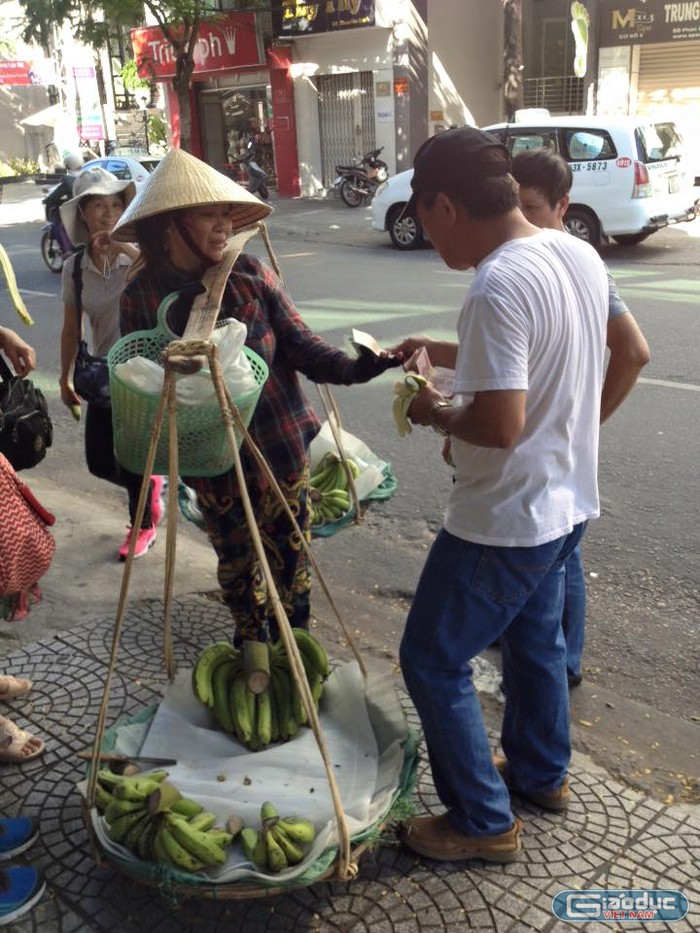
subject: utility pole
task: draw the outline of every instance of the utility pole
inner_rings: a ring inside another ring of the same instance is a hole
[[[523,107],[523,91],[522,32],[522,5],[521,0],[503,0],[504,16],[504,78],[503,82],[506,117],[509,122],[514,119],[515,112]]]

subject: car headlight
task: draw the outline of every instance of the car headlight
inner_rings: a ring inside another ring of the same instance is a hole
[[[388,181],[386,181],[381,184],[378,187],[375,192],[375,197],[378,197],[388,186]]]

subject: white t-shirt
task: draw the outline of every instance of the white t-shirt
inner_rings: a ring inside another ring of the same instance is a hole
[[[91,332],[90,349],[93,355],[104,356],[121,336],[119,321],[119,307],[121,294],[125,286],[128,269],[131,264],[131,259],[121,252],[107,273],[97,268],[86,250],[82,254],[81,266],[82,284],[81,302],[83,313],[89,319]],[[73,278],[75,255],[71,255],[65,262],[62,271],[62,303],[75,307],[75,290]]]
[[[527,390],[526,421],[522,435],[510,450],[481,447],[452,438],[452,454],[456,467],[455,483],[448,504],[445,526],[449,532],[467,541],[497,546],[538,546],[570,532],[576,524],[599,515],[597,468],[600,407],[608,310],[608,281],[605,268],[594,248],[560,231],[544,230],[535,235],[508,241],[481,261],[458,322],[459,347],[455,371],[454,389],[458,402],[469,403],[476,392],[490,390]]]

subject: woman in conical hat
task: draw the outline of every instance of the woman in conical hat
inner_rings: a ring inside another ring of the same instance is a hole
[[[272,271],[251,254],[240,254],[225,288],[219,318],[236,318],[247,325],[246,345],[264,359],[270,371],[248,430],[262,452],[301,527],[308,533],[310,513],[307,507],[309,484],[308,448],[321,423],[302,390],[298,373],[316,382],[346,385],[368,381],[399,362],[397,358],[367,354],[354,359],[310,331]],[[230,236],[264,219],[272,209],[229,178],[180,149],[169,151],[123,216],[114,233],[117,238],[138,241],[142,252],[134,274],[121,299],[121,324],[123,334],[155,327],[158,306],[162,299],[176,290],[182,295],[169,309],[168,325],[176,334],[182,334],[203,273],[220,260]],[[236,624],[236,640],[277,638],[277,626],[246,520],[236,475],[233,469],[220,477],[184,479],[196,490],[207,531],[219,558],[219,583]],[[280,597],[292,626],[308,627],[310,613],[309,598],[310,581],[306,557],[290,521],[252,456],[243,446],[242,455],[246,481]]]

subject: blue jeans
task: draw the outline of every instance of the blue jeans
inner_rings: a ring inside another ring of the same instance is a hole
[[[492,760],[492,753],[472,679],[471,660],[500,637],[506,702],[502,730],[502,745],[507,758],[511,785],[528,794],[558,789],[566,774],[570,758],[569,709],[565,644],[561,626],[564,594],[564,563],[579,541],[584,526],[579,525],[569,535],[533,548],[492,547],[470,543],[441,530],[436,537],[421,575],[400,647],[400,660],[405,683],[422,723],[435,786],[454,829],[468,836],[486,836],[506,832],[513,824],[509,793]]]
[[[578,544],[565,563],[565,596],[564,611],[562,617],[562,624],[567,650],[567,673],[569,677],[581,675],[582,670],[582,657],[585,635],[586,599],[585,582],[580,548]]]

